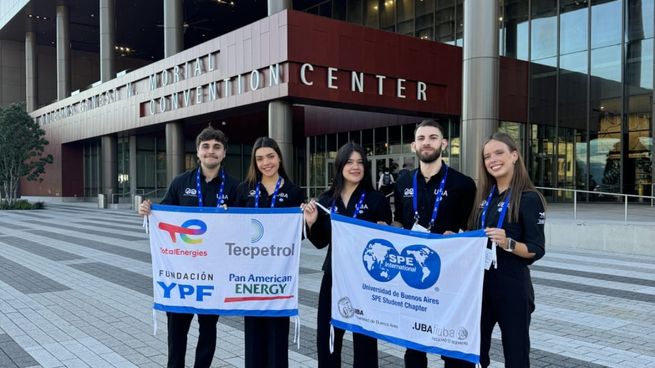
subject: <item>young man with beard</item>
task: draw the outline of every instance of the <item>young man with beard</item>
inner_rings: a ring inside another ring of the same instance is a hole
[[[209,126],[202,131],[196,138],[197,155],[199,166],[174,178],[161,204],[180,206],[207,207],[232,206],[235,202],[238,182],[226,173],[222,166],[222,162],[226,156],[227,138],[222,131]],[[167,312],[168,350],[168,359],[167,368],[184,368],[188,333],[194,314]],[[196,350],[194,368],[206,368],[210,367],[215,352],[218,315],[198,315],[199,335]],[[143,216],[149,215],[151,211],[151,202],[147,199],[139,206],[139,214]]]
[[[461,229],[465,229],[469,215],[471,211],[476,192],[475,183],[471,178],[449,167],[442,161],[441,154],[447,145],[442,126],[434,120],[423,120],[415,130],[415,141],[410,145],[420,161],[420,167],[399,178],[394,192],[395,202],[394,225],[413,230],[442,234],[446,232],[457,232]],[[427,367],[427,358],[426,353],[411,349],[407,349],[404,358],[406,368]],[[450,358],[442,357],[446,368],[469,367],[468,362]]]

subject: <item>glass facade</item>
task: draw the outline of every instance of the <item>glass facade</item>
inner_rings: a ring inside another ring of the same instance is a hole
[[[654,0],[499,0],[500,54],[529,62],[529,114],[527,122],[501,122],[500,130],[507,130],[521,141],[530,174],[537,185],[604,192],[652,195],[653,181],[653,60],[655,12]],[[306,10],[313,13],[367,26],[458,46],[462,46],[463,18],[462,0],[327,0]],[[379,131],[361,132],[362,141],[372,155],[378,155],[383,148]],[[324,148],[327,142],[318,143],[310,147],[312,167],[317,167],[318,154],[328,154]],[[317,172],[318,176],[312,187],[324,187],[328,181],[327,174]],[[402,138],[400,142],[388,140],[388,146],[403,146]],[[389,130],[389,138],[398,136]],[[311,137],[307,140],[311,143],[319,137]],[[326,166],[317,171],[325,172]]]

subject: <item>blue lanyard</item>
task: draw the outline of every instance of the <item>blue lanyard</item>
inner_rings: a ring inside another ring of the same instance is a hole
[[[270,207],[273,208],[275,207],[275,203],[281,183],[282,179],[281,175],[277,181],[271,201]],[[259,204],[260,192],[261,181],[257,183],[257,184],[255,192],[255,208],[259,208]]]
[[[225,174],[223,169],[221,169],[219,174],[221,178],[221,182],[219,186],[219,191],[217,194],[217,207],[218,207],[224,204],[224,200],[223,196],[225,183]],[[203,198],[201,190],[201,186],[200,173],[201,168],[198,168],[196,175],[196,187],[197,191],[198,203],[199,207],[203,207]]]
[[[358,215],[364,202],[366,194],[366,192],[362,192],[362,193],[358,202],[356,205],[355,210],[352,217],[356,219]],[[336,211],[336,207],[335,200],[332,201],[331,209],[331,213],[335,213]]]
[[[509,203],[511,196],[511,188],[505,197],[503,202],[500,215],[497,224],[497,228],[502,228],[503,223],[507,212]],[[493,185],[489,194],[484,204],[483,210],[481,216],[481,228],[483,229],[485,228],[487,211],[489,206],[496,187],[497,186]]]
[[[428,232],[431,229],[435,222],[438,214],[439,205],[442,200],[448,173],[448,167],[444,162],[445,171],[440,183],[436,196],[432,213],[431,219],[427,228]],[[417,224],[419,220],[418,203],[418,190],[417,177],[419,169],[418,168],[414,175],[413,180],[413,199],[414,219]]]

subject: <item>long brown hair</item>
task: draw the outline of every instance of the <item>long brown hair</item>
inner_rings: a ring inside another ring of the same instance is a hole
[[[479,180],[477,188],[475,205],[476,204],[469,220],[469,229],[475,229],[480,227],[479,221],[482,210],[480,206],[486,199],[492,187],[496,182],[495,178],[487,172],[484,161],[484,147],[492,140],[504,143],[508,148],[510,153],[516,152],[518,157],[515,163],[512,177],[510,185],[511,191],[511,195],[509,203],[508,222],[513,223],[518,222],[519,218],[519,210],[522,193],[527,191],[536,192],[540,198],[545,208],[546,202],[542,194],[536,189],[529,176],[521,154],[515,142],[508,134],[501,132],[496,132],[485,140],[480,151]]]
[[[261,174],[258,170],[256,160],[256,153],[257,149],[265,147],[273,149],[278,156],[280,161],[278,171],[279,176],[283,178],[285,182],[290,182],[289,178],[284,168],[283,157],[278,144],[274,139],[267,137],[258,137],[255,142],[252,149],[250,164],[246,179],[250,187],[254,187],[261,178]]]

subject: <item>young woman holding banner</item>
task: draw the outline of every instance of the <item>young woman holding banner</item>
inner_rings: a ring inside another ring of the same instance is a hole
[[[534,310],[534,292],[528,266],[543,256],[545,251],[544,225],[545,221],[545,200],[530,180],[522,158],[514,141],[506,133],[495,133],[485,141],[482,147],[482,158],[479,170],[479,182],[476,199],[480,206],[471,214],[470,229],[483,228],[489,238],[487,263],[484,280],[481,325],[481,349],[480,358],[482,367],[488,367],[490,363],[489,353],[493,328],[497,322],[500,326],[506,367],[511,368],[529,368],[529,353],[530,349],[529,328],[531,314]]]
[[[267,137],[260,137],[255,141],[252,151],[251,159],[246,180],[237,187],[236,201],[235,206],[240,207],[268,208],[281,207],[298,207],[303,203],[305,198],[302,189],[290,181],[284,168],[282,155],[279,147],[275,140]],[[289,317],[244,317],[245,349],[245,367],[250,368],[283,368],[288,367],[288,351]]]
[[[339,149],[336,156],[334,179],[330,188],[319,197],[318,201],[322,206],[342,215],[383,224],[390,224],[392,220],[392,213],[387,199],[381,192],[375,191],[365,151],[359,144],[347,143]],[[331,246],[329,248],[323,267],[324,274],[320,288],[317,321],[317,344],[319,368],[341,367],[341,352],[344,330],[334,328],[334,353],[330,353],[331,291],[332,283]],[[318,249],[330,246],[331,236],[330,216],[318,207],[313,199],[305,207],[305,219],[308,229],[308,238]],[[378,368],[377,339],[355,333],[353,337],[354,355],[353,367]]]

